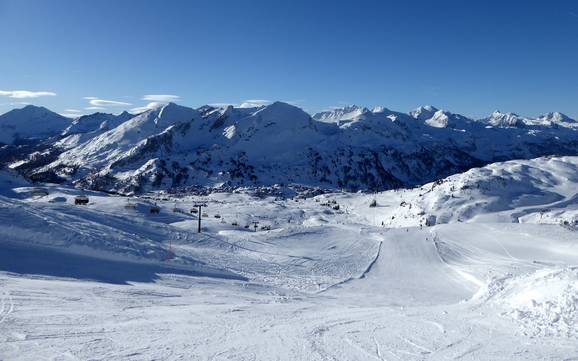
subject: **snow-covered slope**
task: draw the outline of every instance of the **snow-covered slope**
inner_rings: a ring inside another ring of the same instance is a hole
[[[29,105],[21,109],[14,109],[4,114],[0,115],[0,143],[8,144],[12,144],[16,142],[24,142],[28,140],[42,140],[59,134],[71,124],[71,120],[56,113],[50,111],[43,107]]]
[[[105,113],[95,113],[79,117],[73,120],[71,124],[62,133],[63,138],[54,144],[57,146],[68,149],[79,145],[86,142],[95,137],[105,132],[118,126],[133,117],[133,115],[125,111],[118,115]]]
[[[537,159],[496,163],[413,189],[383,192],[376,195],[353,193],[329,193],[292,199],[265,195],[251,190],[205,195],[154,193],[138,197],[120,197],[98,192],[85,192],[65,186],[44,184],[48,196],[32,197],[27,182],[0,182],[0,190],[18,197],[0,197],[0,358],[12,360],[53,359],[92,359],[105,355],[108,360],[172,359],[289,360],[567,360],[575,357],[578,334],[578,247],[576,227],[561,220],[576,209],[577,157],[545,157]],[[205,109],[200,114],[215,113],[191,129],[210,129],[216,120],[228,124],[235,117],[253,117],[256,109],[240,116],[235,109]],[[197,233],[197,217],[188,212],[196,202],[208,203],[202,221],[203,233]],[[90,197],[89,205],[74,206],[73,198],[81,193]],[[423,220],[425,215],[435,215],[440,224],[425,227]],[[148,212],[155,202],[161,211],[157,215]],[[284,123],[270,126],[289,131],[293,130]],[[250,125],[268,119],[261,113],[262,119],[252,118]],[[218,140],[225,134],[206,130]],[[304,118],[296,127],[308,126]],[[369,207],[375,196],[377,205]]]
[[[122,123],[133,117],[133,115],[125,111],[118,115],[106,113],[99,113],[99,112],[79,117],[72,121],[71,125],[63,132],[63,136],[80,133],[87,133],[99,130],[108,130],[116,127]]]
[[[127,121],[112,129],[105,132],[74,148],[63,153],[60,159],[66,160],[68,166],[73,166],[88,165],[90,168],[97,169],[103,168],[111,162],[115,161],[127,155],[127,153],[133,152],[140,147],[146,146],[147,139],[153,136],[157,136],[167,130],[167,128],[181,122],[189,122],[200,117],[198,113],[192,109],[178,106],[174,104],[170,104],[141,114]]]
[[[387,226],[424,226],[428,224],[439,224],[469,222],[510,222],[560,224],[571,226],[578,226],[578,157],[545,157],[529,160],[518,160],[491,164],[481,168],[477,168],[430,183],[417,188],[384,192],[376,195],[367,195],[362,204],[353,204],[358,213],[366,213],[377,222],[382,223]],[[361,212],[375,197],[378,207]]]
[[[13,189],[19,187],[30,186],[30,183],[13,170],[5,168],[0,168],[0,195],[10,195],[14,196]]]

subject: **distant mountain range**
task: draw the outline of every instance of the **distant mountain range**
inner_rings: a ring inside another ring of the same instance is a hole
[[[371,191],[422,184],[492,162],[552,155],[578,155],[578,123],[564,114],[551,112],[535,119],[497,111],[485,119],[475,120],[430,106],[421,107],[409,113],[396,112],[383,107],[372,108],[349,106],[311,115],[296,107],[279,101],[269,105],[249,108],[228,106],[219,107],[205,106],[195,109],[169,103],[136,115],[125,112],[119,115],[96,113],[71,120],[42,107],[30,106],[13,110],[0,117],[0,162],[35,181],[69,182],[81,187],[123,193],[193,186],[222,187],[254,186],[295,183],[315,187]]]

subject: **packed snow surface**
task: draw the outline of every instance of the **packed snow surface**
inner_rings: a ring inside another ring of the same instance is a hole
[[[51,184],[32,185],[5,169],[0,172],[0,360],[95,360],[546,360],[578,359],[578,202],[576,198],[578,157],[558,157],[496,163],[416,188],[376,193],[326,193],[305,197],[305,191],[292,198],[248,188],[231,193],[185,194],[150,193],[139,197],[122,197]],[[190,212],[198,202],[208,204],[201,211],[203,233],[197,233],[198,214]],[[141,120],[153,128],[163,114]],[[88,205],[73,205],[78,196],[89,197]]]

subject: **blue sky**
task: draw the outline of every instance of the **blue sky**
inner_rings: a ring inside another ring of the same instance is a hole
[[[198,106],[209,103],[240,103],[247,100],[279,100],[292,102],[311,112],[345,104],[382,105],[395,110],[408,111],[420,105],[430,104],[470,116],[481,117],[496,109],[530,115],[558,110],[578,118],[578,1],[432,1],[321,1],[290,0],[170,1],[106,0],[102,1],[43,0],[0,0],[0,113],[29,102],[63,113],[105,111],[116,112],[145,106],[149,103],[173,99],[180,104]],[[174,98],[153,95],[174,95]]]

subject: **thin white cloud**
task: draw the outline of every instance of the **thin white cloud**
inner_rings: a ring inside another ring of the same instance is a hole
[[[70,108],[68,109],[64,109],[64,111],[60,113],[59,114],[65,117],[72,118],[76,118],[81,116],[85,114],[84,111],[77,109]]]
[[[88,106],[90,107],[86,107],[83,109],[88,110],[106,110],[106,108],[97,106]]]
[[[177,95],[163,94],[150,94],[148,95],[144,95],[142,99],[143,100],[145,100],[155,102],[169,102],[178,101],[181,97]]]
[[[180,99],[180,96],[176,95],[162,94],[151,94],[143,96],[142,100],[147,100],[151,102],[143,106],[137,107],[130,109],[131,113],[141,113],[158,107],[166,104]]]
[[[258,99],[251,99],[249,100],[245,100],[245,101],[241,103],[239,107],[243,108],[247,108],[263,106],[267,105],[271,103],[272,102],[268,100]]]
[[[38,91],[18,90],[8,91],[0,90],[0,96],[6,96],[12,98],[22,99],[29,98],[36,98],[44,96],[56,96],[56,93],[47,91]]]
[[[70,113],[64,112],[62,113],[58,113],[62,116],[69,118],[76,118],[82,116],[82,114],[78,113]]]
[[[239,105],[235,103],[209,103],[211,104],[206,104],[213,107],[226,107],[230,105],[235,106]]]
[[[110,100],[101,99],[97,97],[89,96],[91,97],[85,97],[82,99],[89,100],[89,102],[92,106],[103,107],[125,106],[129,106],[133,104],[125,102]]]
[[[225,107],[231,105],[235,107],[244,108],[250,108],[264,106],[268,105],[273,102],[269,100],[259,99],[249,99],[239,103],[229,102],[231,103],[225,102],[219,102],[207,104],[210,106],[217,107]],[[290,101],[292,102],[287,101],[286,103],[296,106],[300,101]]]
[[[31,104],[28,102],[24,102],[18,101],[20,102],[14,102],[4,103],[0,104],[0,106],[19,106],[23,105],[26,106]]]
[[[137,113],[141,113],[151,109],[157,108],[158,107],[164,105],[164,103],[158,102],[151,102],[144,106],[138,107],[136,107],[131,109],[130,112],[135,114]]]

